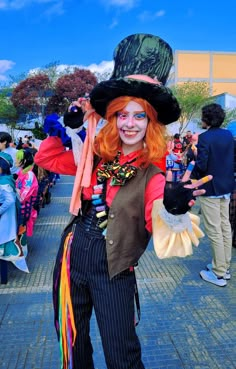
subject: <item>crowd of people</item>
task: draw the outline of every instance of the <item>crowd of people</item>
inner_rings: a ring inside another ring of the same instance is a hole
[[[19,139],[17,143],[13,143],[12,136],[7,132],[0,132],[0,235],[0,259],[11,262],[19,269],[25,272],[29,272],[26,260],[28,252],[28,246],[27,244],[28,238],[33,236],[34,226],[40,209],[50,202],[51,194],[50,190],[56,175],[37,166],[34,161],[34,156],[37,150],[32,141],[32,137],[25,136],[24,139]]]
[[[172,136],[170,136],[168,142],[167,146],[166,167],[171,170],[172,170],[173,174],[173,179],[176,181],[180,180],[184,173],[188,165],[191,161],[195,161],[197,156],[197,150],[198,134],[194,133],[193,135],[191,131],[187,131],[186,135],[182,136],[178,133],[176,133]]]

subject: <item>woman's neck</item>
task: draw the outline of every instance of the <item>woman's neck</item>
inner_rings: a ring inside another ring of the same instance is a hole
[[[139,143],[132,145],[127,145],[123,143],[122,146],[122,150],[124,155],[127,155],[135,151],[141,150],[143,147],[143,142],[139,142]]]

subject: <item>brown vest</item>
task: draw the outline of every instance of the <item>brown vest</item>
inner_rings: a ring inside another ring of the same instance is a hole
[[[109,212],[106,239],[106,246],[109,274],[111,280],[116,275],[136,264],[148,245],[150,235],[145,227],[145,190],[148,182],[155,174],[163,172],[156,166],[151,164],[146,169],[138,169],[137,175],[128,181],[125,185],[120,188],[112,202]],[[66,231],[68,228],[74,221],[77,217],[73,216],[64,231]],[[82,201],[82,209],[85,211],[89,201]]]
[[[137,175],[120,188],[112,202],[109,212],[106,240],[106,245],[109,274],[111,279],[116,275],[130,267],[136,264],[148,245],[150,237],[145,227],[145,190],[148,182],[154,175],[161,172],[159,168],[153,165],[151,165],[147,168],[137,171]]]

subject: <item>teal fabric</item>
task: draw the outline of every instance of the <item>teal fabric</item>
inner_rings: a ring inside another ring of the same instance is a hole
[[[0,175],[0,185],[4,185],[9,184],[13,189],[15,193],[16,191],[15,181],[12,175]]]
[[[19,254],[19,250],[16,246],[14,241],[16,240],[12,240],[10,241],[9,241],[1,245],[2,246],[0,247],[4,249],[4,256],[11,256],[9,255],[17,256]]]
[[[13,160],[11,156],[11,155],[8,154],[4,152],[0,152],[0,157],[1,157],[6,161],[8,162],[10,168],[11,167],[13,166]]]

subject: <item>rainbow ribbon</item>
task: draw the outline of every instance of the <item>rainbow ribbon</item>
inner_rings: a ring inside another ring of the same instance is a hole
[[[73,363],[72,348],[74,345],[76,337],[76,328],[75,326],[73,310],[70,292],[70,257],[71,245],[73,237],[73,233],[71,231],[67,236],[64,243],[64,247],[62,259],[61,272],[60,284],[59,289],[59,323],[60,329],[59,333],[60,339],[60,345],[61,367],[63,369],[73,369]]]

